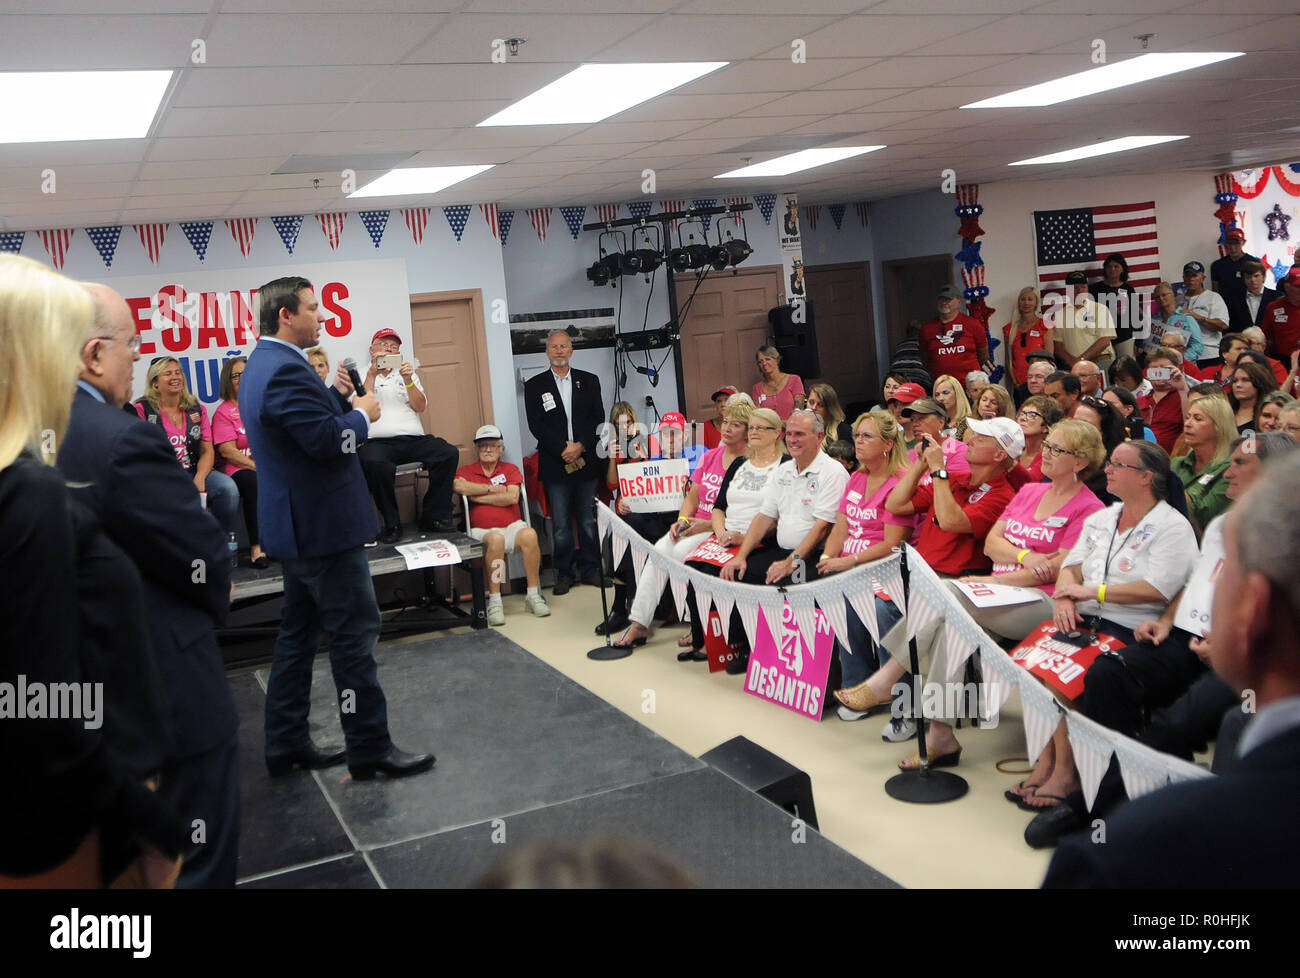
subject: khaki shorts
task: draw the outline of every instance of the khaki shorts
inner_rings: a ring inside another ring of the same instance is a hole
[[[516,551],[516,537],[519,531],[528,528],[529,524],[522,520],[518,520],[504,527],[487,529],[471,527],[467,532],[474,540],[482,542],[487,534],[495,532],[502,534],[505,538],[505,551],[510,554]]]

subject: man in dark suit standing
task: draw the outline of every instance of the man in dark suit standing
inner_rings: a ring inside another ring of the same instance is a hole
[[[548,336],[547,353],[552,368],[525,382],[525,406],[529,429],[538,442],[539,477],[544,484],[554,523],[555,596],[567,593],[577,576],[586,584],[599,586],[602,582],[600,551],[594,508],[598,471],[596,447],[598,433],[605,420],[599,380],[595,374],[569,367],[574,347],[567,332],[559,329]],[[572,524],[575,516],[578,522],[577,575]]]
[[[1251,259],[1240,265],[1240,287],[1224,296],[1229,312],[1229,327],[1231,331],[1238,332],[1251,326],[1260,326],[1266,308],[1275,300],[1281,297],[1281,291],[1265,287],[1266,271],[1262,263]]]
[[[311,283],[301,277],[272,280],[259,290],[259,343],[248,359],[239,394],[240,407],[250,447],[258,461],[258,512],[264,550],[283,561],[285,587],[281,628],[275,645],[266,701],[265,753],[268,770],[274,777],[298,767],[321,768],[342,762],[345,751],[318,747],[310,740],[308,723],[312,666],[321,630],[326,631],[346,742],[346,757],[353,779],[369,780],[380,770],[392,777],[418,773],[435,764],[432,754],[407,754],[394,746],[389,734],[386,703],[373,654],[382,623],[364,547],[379,530],[357,453],[380,409],[373,391],[346,401],[353,387],[340,363],[334,388],[324,387],[304,352],[316,344],[323,318]]]
[[[1105,822],[1104,842],[1095,831],[1073,836],[1059,847],[1043,886],[1097,887],[1226,888],[1292,887],[1300,876],[1300,839],[1293,824],[1300,795],[1300,643],[1294,622],[1300,607],[1300,580],[1293,571],[1295,551],[1300,545],[1300,496],[1293,490],[1300,478],[1300,458],[1294,454],[1265,469],[1259,480],[1230,510],[1223,528],[1224,559],[1215,588],[1208,641],[1211,666],[1233,689],[1253,696],[1258,711],[1237,743],[1235,762],[1220,776],[1175,784],[1129,803]]]
[[[68,426],[58,457],[58,467],[70,482],[87,484],[75,491],[79,499],[95,511],[108,533],[137,565],[145,585],[153,651],[168,702],[171,736],[160,777],[159,796],[175,811],[190,842],[176,886],[184,888],[234,887],[239,831],[238,719],[213,628],[223,623],[230,607],[229,556],[225,539],[214,517],[204,510],[193,482],[176,463],[175,453],[161,429],[121,410],[132,394],[133,362],[139,358],[139,342],[129,309],[119,294],[102,285],[87,285],[95,304],[95,318],[80,357],[78,386]]]

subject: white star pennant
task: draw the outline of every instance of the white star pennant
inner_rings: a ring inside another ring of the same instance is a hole
[[[753,600],[737,599],[733,604],[740,618],[751,649],[756,645],[757,635],[758,603]]]
[[[714,592],[712,596],[713,604],[717,608],[721,621],[723,633],[730,640],[731,614],[736,602],[730,590],[720,590]]]
[[[1021,686],[1021,698],[1028,754],[1031,763],[1035,763],[1054,733],[1061,717],[1054,698],[1048,690],[1035,681],[1031,684]]]
[[[1065,714],[1069,739],[1075,758],[1075,764],[1079,771],[1086,804],[1090,810],[1095,801],[1101,781],[1110,763],[1114,751],[1107,737],[1097,734],[1097,726],[1077,712],[1071,711]]]
[[[607,533],[610,532],[611,522],[611,513],[607,507],[601,505],[597,507],[597,525],[599,541],[603,545]]]
[[[370,237],[375,248],[379,248],[390,214],[390,210],[360,211],[358,214]]]
[[[875,604],[876,598],[868,580],[866,586],[858,588],[847,594],[848,600],[861,621],[871,635],[874,641],[879,644],[881,636],[876,614]]]
[[[818,604],[830,627],[835,638],[846,648],[850,647],[845,600],[841,595],[836,594],[824,599],[818,598]]]
[[[213,221],[198,221],[194,222],[178,222],[184,235],[194,251],[200,262],[204,261],[214,225]]]
[[[0,252],[3,252],[16,254],[20,253],[25,236],[26,231],[10,231],[6,232],[0,232]]]
[[[302,215],[284,215],[270,218],[281,240],[289,254],[293,253],[304,219]]]
[[[642,219],[648,216],[652,207],[652,202],[647,200],[630,202],[625,205],[632,217]]]
[[[647,559],[646,553],[638,548],[633,548],[632,560],[635,574],[638,580],[643,571],[644,565]]]
[[[1120,742],[1115,745],[1115,750],[1119,759],[1122,778],[1128,797],[1132,800],[1164,787],[1170,781],[1166,769],[1149,763],[1147,757],[1138,744]]]
[[[679,617],[684,617],[686,606],[685,601],[687,594],[689,582],[686,578],[675,576],[670,579],[670,584],[672,591],[675,606],[678,613]]]
[[[442,210],[455,236],[457,242],[459,243],[465,230],[471,208],[469,204],[443,206]]]
[[[586,206],[563,206],[559,208],[574,241],[581,235]]]
[[[621,563],[624,555],[629,545],[628,539],[622,536],[616,534],[612,541],[612,554],[614,567],[617,568]]]
[[[771,193],[753,195],[755,202],[758,206],[763,217],[766,225],[770,225],[776,199],[776,194]]]
[[[792,593],[788,599],[796,623],[805,648],[811,657],[815,648],[817,633],[817,615],[814,600],[811,594]]]

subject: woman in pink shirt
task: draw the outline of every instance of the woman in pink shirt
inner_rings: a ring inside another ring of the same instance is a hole
[[[212,434],[222,473],[232,478],[238,488],[250,543],[249,563],[253,568],[263,569],[269,566],[269,559],[262,550],[257,519],[257,483],[256,468],[241,419],[237,400],[240,381],[246,365],[246,358],[241,356],[227,361],[222,368],[219,390],[222,401],[213,415]]]
[[[898,481],[906,461],[906,450],[901,425],[886,411],[873,411],[858,418],[854,426],[854,442],[859,465],[847,484],[835,526],[831,530],[818,565],[819,574],[835,573],[884,557],[911,537],[914,519],[893,515],[885,507],[885,500]],[[870,635],[851,605],[846,602],[848,643],[838,645],[843,676],[842,688],[847,691],[864,684],[882,662],[878,662]],[[842,720],[863,719],[875,710],[856,711],[842,704],[837,712]],[[881,707],[889,708],[888,700]]]
[[[174,449],[178,462],[191,475],[198,493],[206,494],[208,507],[226,533],[230,532],[238,508],[239,493],[234,481],[223,473],[213,469],[215,455],[210,424],[206,408],[188,389],[181,365],[174,357],[156,357],[148,369],[145,395],[134,404],[141,418],[160,427]]]
[[[680,562],[704,541],[712,530],[711,513],[725,474],[733,462],[745,454],[747,447],[748,423],[754,405],[740,394],[739,399],[727,404],[721,425],[721,443],[704,454],[694,472],[677,521],[655,545],[657,551]],[[645,644],[660,596],[652,566],[647,563],[642,572],[630,611],[628,628],[615,644],[621,647]],[[687,650],[679,658],[691,658],[691,632],[687,631],[678,641],[679,647]]]
[[[779,368],[781,354],[774,346],[766,345],[759,348],[756,354],[756,362],[762,379],[753,386],[753,399],[756,406],[765,407],[775,411],[782,421],[787,421],[794,409],[804,407],[805,391],[803,383],[799,375],[782,373]]]

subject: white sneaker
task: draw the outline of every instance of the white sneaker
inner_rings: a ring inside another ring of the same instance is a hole
[[[882,730],[882,740],[886,742],[899,743],[913,739],[916,735],[916,722],[910,718],[892,717]]]
[[[500,601],[495,602],[489,602],[486,615],[488,624],[492,626],[504,626],[505,620],[503,605]]]
[[[545,617],[550,616],[551,610],[543,597],[539,594],[534,595],[530,594],[525,596],[525,604],[528,610],[534,615],[538,617]]]
[[[866,718],[870,715],[869,711],[855,711],[844,705],[840,705],[837,709],[837,715],[840,720],[849,722],[856,721]]]

